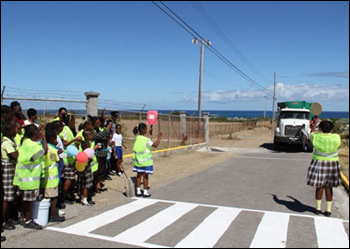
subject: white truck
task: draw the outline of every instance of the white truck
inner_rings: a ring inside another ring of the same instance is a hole
[[[303,146],[303,150],[308,152],[312,152],[313,148],[312,144],[308,138],[310,131],[310,120],[312,116],[310,109],[312,103],[307,102],[303,101],[290,101],[288,102],[282,102],[278,103],[278,110],[277,127],[274,134],[274,150],[280,151],[282,145],[286,145],[297,144]],[[307,138],[303,141],[300,136],[299,138],[297,135],[299,131],[305,124],[304,134]]]

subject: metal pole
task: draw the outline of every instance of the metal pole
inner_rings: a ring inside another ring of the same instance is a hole
[[[200,62],[199,79],[199,86],[198,103],[198,112],[199,122],[200,124],[201,112],[201,99],[202,87],[202,83],[203,65],[204,47],[204,40],[201,40],[201,45]]]
[[[266,114],[267,100],[267,96],[265,96],[265,106],[264,115],[264,119],[266,119]]]
[[[274,133],[274,127],[275,111],[275,95],[277,80],[277,76],[275,71],[274,76],[274,86],[273,101],[272,116],[272,136]]]
[[[140,111],[139,114],[139,123],[141,123],[141,118],[142,112],[146,105],[145,103],[144,105]]]
[[[3,98],[6,86],[3,86],[3,87],[1,95],[1,105],[3,102]]]

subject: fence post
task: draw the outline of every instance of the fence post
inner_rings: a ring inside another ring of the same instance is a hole
[[[180,111],[180,127],[181,139],[182,139],[187,135],[186,124],[186,112],[184,111]]]
[[[100,94],[101,93],[93,92],[85,92],[85,94],[87,102],[87,115],[96,116],[98,115],[98,97]]]
[[[205,142],[208,150],[209,142],[209,112],[205,112],[204,114],[203,112],[204,118],[204,132]]]

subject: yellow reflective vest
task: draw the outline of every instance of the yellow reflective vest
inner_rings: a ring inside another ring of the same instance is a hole
[[[151,139],[141,135],[137,135],[134,142],[133,151],[133,159],[134,165],[138,167],[142,167],[153,166],[153,158],[151,148],[152,147],[147,145],[148,141]]]
[[[22,190],[34,190],[40,188],[40,182],[42,167],[43,158],[44,152],[42,144],[31,140],[28,138],[24,140],[19,152],[19,156],[17,161],[14,180],[13,184],[18,186]]]
[[[55,148],[49,145],[48,146],[48,151],[44,158],[42,169],[40,186],[44,189],[57,187],[59,183],[59,179],[58,164],[59,158],[58,153],[58,149]]]
[[[338,150],[340,146],[341,142],[340,136],[338,134],[326,133],[313,133],[310,135],[310,139],[314,147],[313,159],[317,160],[330,161],[338,161],[339,159]]]

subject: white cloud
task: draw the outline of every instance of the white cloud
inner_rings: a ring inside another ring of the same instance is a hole
[[[349,103],[349,87],[329,85],[330,86],[322,85],[310,85],[306,84],[294,85],[289,85],[282,83],[278,83],[276,87],[276,95],[277,101],[283,101],[304,100],[310,102],[344,102],[348,107]],[[202,101],[208,103],[225,104],[250,101],[257,102],[264,101],[264,97],[266,93],[256,89],[251,90],[243,90],[229,91],[219,90],[211,92],[206,92],[202,94]],[[198,101],[198,97],[183,96],[181,100],[188,102],[193,102]],[[273,90],[273,86],[266,89],[271,93],[268,97],[268,99],[272,100]]]
[[[349,101],[349,88],[342,86],[336,86],[314,85],[309,85],[305,84],[297,85],[286,85],[282,83],[277,83],[277,96],[281,101],[288,100],[305,100],[309,102],[317,102],[340,101]]]

